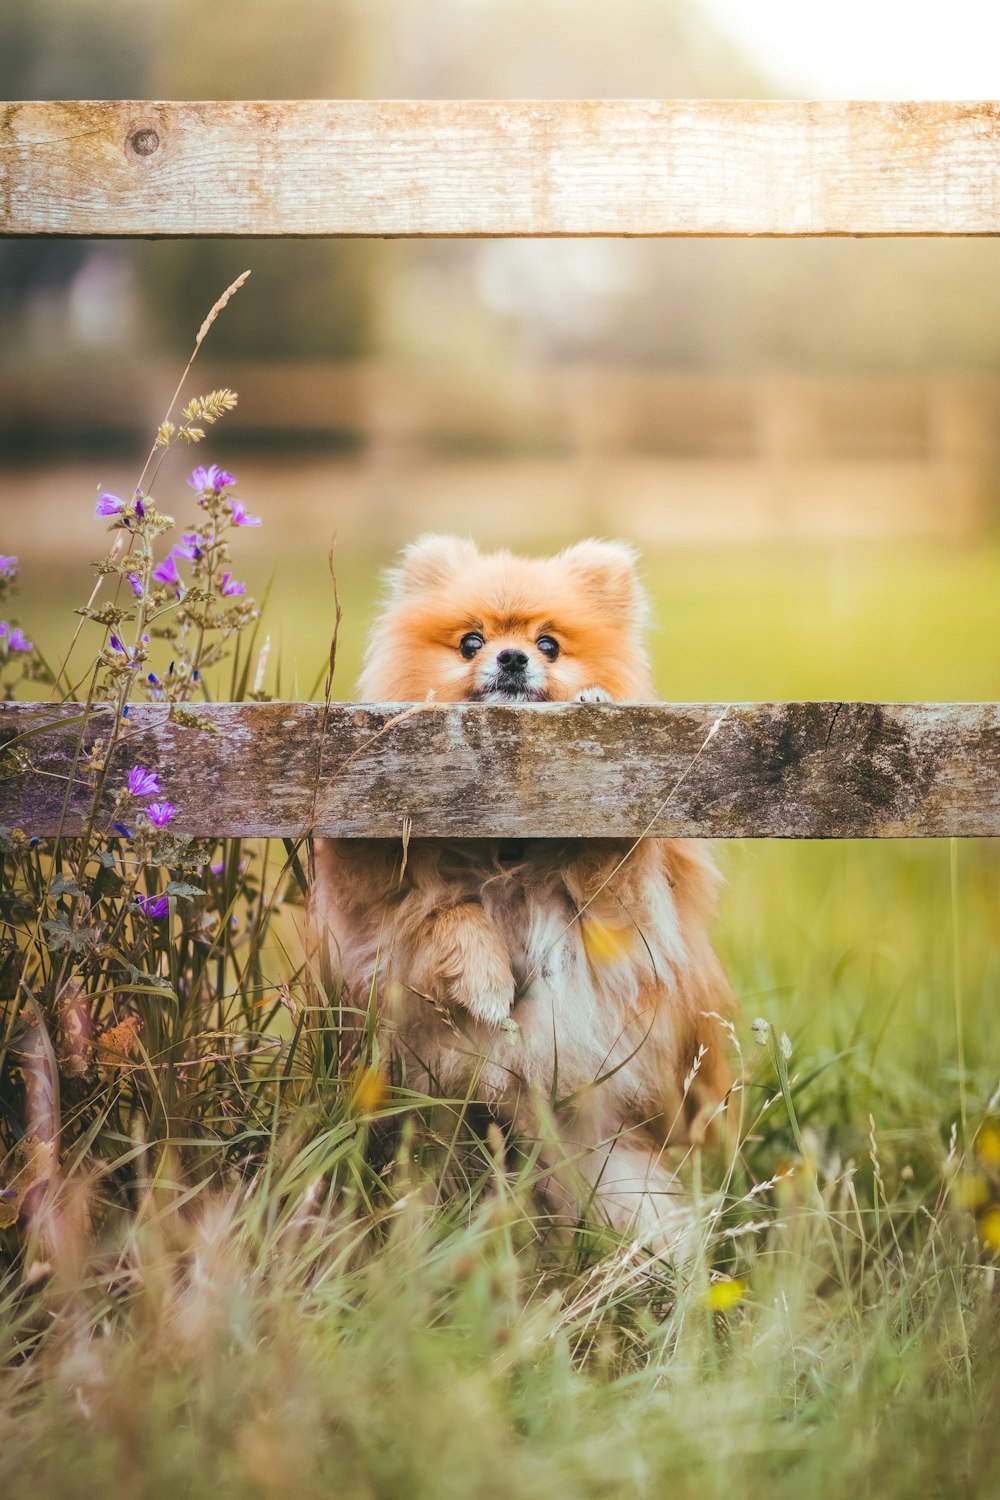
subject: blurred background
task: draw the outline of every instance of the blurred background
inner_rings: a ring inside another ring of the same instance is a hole
[[[348,697],[381,566],[396,547],[426,528],[460,529],[483,541],[539,550],[592,532],[625,535],[643,549],[660,619],[661,691],[670,696],[999,696],[994,651],[982,649],[995,584],[993,540],[1000,495],[1000,279],[991,240],[0,242],[0,545],[20,555],[35,635],[55,654],[101,541],[92,503],[97,487],[130,488],[208,306],[245,266],[254,274],[211,331],[188,391],[234,386],[241,405],[194,455],[238,474],[241,498],[266,524],[243,534],[247,576],[259,592],[273,575],[270,619],[285,692],[307,691],[325,654],[331,599],[325,556],[334,533],[345,616],[339,696]],[[289,0],[278,11],[272,0],[167,0],[139,9],[124,0],[37,0],[0,13],[0,92],[5,98],[152,97],[968,96],[987,91],[1000,21],[975,0],[959,0],[944,17],[918,5],[810,7],[808,23],[790,0],[630,0],[616,7],[582,0]],[[162,508],[183,515],[185,453],[169,459],[156,483]]]

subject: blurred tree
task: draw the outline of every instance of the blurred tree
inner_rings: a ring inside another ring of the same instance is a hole
[[[254,268],[253,285],[213,330],[213,352],[223,355],[350,357],[366,349],[372,304],[373,262],[359,243],[331,241],[164,241],[123,243],[111,253],[97,241],[0,241],[0,341],[9,353],[19,346],[64,348],[82,332],[73,313],[72,285],[96,256],[105,275],[92,278],[114,299],[130,288],[139,319],[110,319],[124,341],[135,346],[142,331],[155,349],[186,351],[208,305],[244,267]],[[0,98],[210,98],[350,96],[361,92],[365,55],[361,0],[287,0],[278,13],[273,0],[162,0],[155,6],[137,7],[129,0],[33,0],[31,7],[10,5],[0,10]],[[132,288],[128,272],[135,267],[139,286]]]
[[[185,347],[207,304],[246,266],[253,268],[253,281],[212,332],[213,353],[277,358],[292,357],[344,358],[360,355],[367,347],[373,302],[373,260],[363,243],[331,240],[217,241],[155,241],[140,248],[144,282],[150,290],[160,341]],[[158,7],[157,35],[149,66],[154,97],[180,99],[352,97],[365,94],[368,46],[363,0],[286,0],[279,6],[268,0],[168,0]]]
[[[7,99],[38,99],[144,97],[147,87],[147,61],[153,36],[149,12],[123,0],[33,0],[31,5],[8,4],[0,8],[0,97]],[[67,290],[94,250],[94,242],[41,239],[20,241],[0,240],[0,339],[7,350],[38,339],[48,313],[64,301]]]

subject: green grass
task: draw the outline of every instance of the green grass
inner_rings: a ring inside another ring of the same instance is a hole
[[[1000,1080],[995,1011],[1000,973],[1000,863],[992,843],[747,843],[719,849],[728,880],[717,937],[747,1017],[763,1016],[793,1044],[785,1099],[770,1055],[739,1028],[748,1074],[742,1161],[730,1179],[708,1159],[694,1176],[704,1224],[703,1250],[680,1279],[625,1247],[586,1235],[553,1240],[535,1214],[528,1164],[500,1163],[451,1110],[408,1123],[389,1098],[364,1115],[320,1068],[275,1099],[258,1157],[221,1168],[178,1141],[124,1207],[103,1190],[108,1163],[83,1160],[64,1188],[60,1212],[12,1257],[0,1304],[7,1354],[0,1380],[0,1453],[7,1496],[160,1496],[533,1497],[829,1497],[995,1496],[1000,1482],[1000,1382],[990,1204],[1000,1199],[991,1114]],[[998,550],[911,546],[872,552],[683,555],[645,560],[660,627],[654,637],[658,683],[669,698],[729,700],[785,697],[1000,698]],[[308,692],[325,656],[329,592],[321,559],[277,555],[268,618],[275,632],[270,685],[286,696]],[[347,698],[376,596],[379,556],[339,559],[344,613],[338,695]],[[719,1274],[738,1275],[746,1290],[728,1310],[710,1310],[710,1286]],[[53,609],[38,611],[20,610],[43,645],[66,637]],[[748,1200],[753,1182],[794,1173]],[[806,1150],[797,1152],[790,1103]]]

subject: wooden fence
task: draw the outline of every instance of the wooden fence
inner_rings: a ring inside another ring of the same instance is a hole
[[[900,837],[1000,833],[1000,708],[996,705],[831,703],[638,705],[394,706],[246,703],[201,706],[196,727],[176,722],[166,705],[134,705],[108,784],[119,787],[133,763],[158,768],[177,810],[173,828],[230,837],[297,837],[305,833],[399,838],[405,827],[414,837],[633,838],[645,833],[723,837]],[[83,724],[74,705],[7,704],[0,717],[0,824],[17,824],[32,836],[77,831],[91,806],[91,783],[72,773],[81,726],[86,747],[108,732],[110,710],[99,709]],[[108,827],[115,815],[110,795],[105,810]]]
[[[213,235],[959,235],[1000,233],[1000,103],[538,102],[191,102],[13,103],[0,110],[0,233],[11,235],[164,236]],[[1000,834],[1000,707],[993,705],[802,704],[421,709],[404,715],[392,708],[274,704],[206,706],[201,728],[180,727],[158,706],[134,709],[127,752],[183,781],[178,826],[203,834],[298,834],[310,828],[352,836],[519,836],[637,836],[644,833],[831,837]],[[69,772],[68,745],[80,722],[74,706],[10,705],[0,719],[0,818],[38,836],[56,831]],[[84,734],[99,734],[99,713]]]
[[[79,101],[8,104],[0,128],[0,230],[10,235],[183,236],[944,235],[994,234],[1000,226],[1000,105],[995,102],[945,103],[674,101],[307,101],[229,102]]]

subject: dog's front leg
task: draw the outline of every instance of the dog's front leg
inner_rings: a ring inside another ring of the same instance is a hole
[[[544,1148],[541,1159],[549,1171],[541,1189],[552,1209],[562,1217],[583,1217],[602,1221],[620,1235],[638,1241],[650,1251],[681,1263],[691,1256],[696,1220],[678,1179],[659,1147],[624,1130],[613,1139],[595,1140],[594,1124],[585,1117],[560,1121],[560,1142]]]
[[[618,1233],[638,1239],[650,1250],[682,1263],[691,1254],[695,1224],[693,1213],[675,1174],[665,1160],[662,1148],[629,1139],[627,1135],[594,1150],[581,1164],[582,1175],[592,1186],[594,1208]]]
[[[476,1019],[493,1028],[499,1027],[509,1017],[514,1000],[515,983],[506,951],[500,937],[478,901],[468,901],[435,913],[427,922],[416,942],[418,973],[414,977],[414,989],[424,987],[435,998],[465,1009]]]

